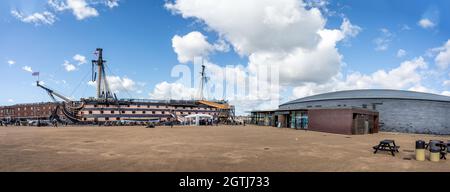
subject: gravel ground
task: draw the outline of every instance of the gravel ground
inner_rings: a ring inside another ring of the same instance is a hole
[[[268,127],[248,126],[215,126],[211,127],[158,127],[154,129],[146,129],[142,127],[68,127],[48,128],[26,127],[0,127],[0,171],[56,171],[60,172],[69,171],[83,172],[88,171],[99,171],[103,172],[116,171],[148,172],[175,171],[238,172],[249,171],[288,172],[319,171],[323,172],[348,171],[450,171],[450,160],[446,160],[435,163],[429,161],[421,162],[415,161],[414,156],[415,141],[419,139],[428,140],[433,139],[450,140],[450,136],[442,136],[390,133],[356,136],[342,135]],[[394,157],[386,152],[373,154],[372,146],[384,139],[393,139],[401,146],[400,152]]]

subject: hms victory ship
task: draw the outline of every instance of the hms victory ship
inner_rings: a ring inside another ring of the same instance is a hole
[[[227,101],[210,101],[203,99],[203,95],[199,100],[156,100],[134,99],[118,99],[115,93],[111,92],[105,71],[106,62],[103,58],[103,50],[99,47],[96,51],[97,60],[92,60],[92,81],[96,83],[96,97],[82,98],[78,101],[74,101],[55,91],[43,85],[38,80],[36,85],[46,91],[54,103],[53,107],[48,107],[53,111],[43,116],[50,120],[67,121],[74,123],[96,123],[127,120],[130,121],[141,121],[158,120],[162,122],[167,121],[182,121],[185,116],[197,114],[203,114],[212,116],[216,120],[223,123],[227,122],[234,121],[234,106],[230,105]],[[14,115],[19,113],[21,105],[15,107],[9,108],[9,118],[27,118],[22,115]],[[205,66],[202,66],[201,77],[202,78],[200,88],[203,89],[205,82]],[[58,101],[58,97],[63,102]],[[38,119],[43,117],[38,115]]]

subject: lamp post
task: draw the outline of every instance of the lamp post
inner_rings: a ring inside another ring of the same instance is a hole
[[[37,125],[39,128],[40,124],[40,121],[38,117],[36,115],[36,106],[34,106],[33,109],[34,117],[37,118],[38,122],[37,120]],[[33,71],[32,76],[37,76],[37,82],[39,83],[37,83],[39,86],[40,74],[39,72],[38,72],[34,72]]]

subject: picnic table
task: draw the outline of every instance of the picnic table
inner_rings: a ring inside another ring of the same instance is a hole
[[[395,152],[399,152],[399,150],[397,150],[401,147],[396,145],[394,140],[381,140],[379,144],[373,147],[374,151],[375,149],[374,154],[375,154],[379,151],[387,151],[391,152],[392,156],[395,156]]]

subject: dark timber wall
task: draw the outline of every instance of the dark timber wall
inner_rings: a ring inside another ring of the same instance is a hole
[[[323,132],[341,134],[349,134],[347,135],[356,134],[365,134],[361,131],[358,131],[358,127],[355,119],[356,115],[361,115],[366,117],[368,121],[368,126],[369,131],[367,133],[378,133],[377,119],[378,121],[378,113],[373,111],[356,109],[312,109],[308,110],[309,122],[309,130]]]

